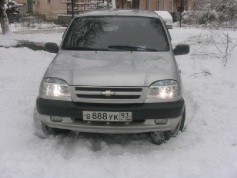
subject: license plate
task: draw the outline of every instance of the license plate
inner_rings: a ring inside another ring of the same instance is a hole
[[[127,122],[132,121],[132,112],[105,112],[89,111],[83,111],[83,120],[88,121],[97,121],[114,122]]]

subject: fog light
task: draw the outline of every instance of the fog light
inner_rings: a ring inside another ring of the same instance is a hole
[[[155,124],[166,124],[168,121],[168,119],[156,119],[154,120]]]
[[[56,122],[62,122],[63,118],[64,117],[56,116],[52,116],[50,117],[51,121]]]

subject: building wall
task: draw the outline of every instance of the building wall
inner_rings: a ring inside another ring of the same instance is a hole
[[[27,0],[15,0],[15,2],[17,2],[19,4],[27,4]]]
[[[47,19],[57,19],[59,13],[60,14],[71,14],[71,4],[68,4],[67,6],[67,0],[33,0],[33,12],[34,14],[38,14],[45,15]],[[75,4],[74,9],[74,13],[77,14],[80,12],[87,10],[88,10],[89,6],[88,4],[89,0],[74,0]],[[71,0],[70,1],[71,3]]]
[[[195,2],[195,0],[188,0],[188,4],[189,8],[188,6],[189,9],[193,9]]]
[[[68,0],[31,0],[33,3],[33,13],[36,14],[44,15],[49,19],[57,19],[59,13],[60,14],[67,14],[67,6],[65,3]],[[181,4],[181,0],[139,0],[139,9],[152,11],[163,10],[173,12],[177,12],[177,6],[178,8]],[[128,9],[132,8],[132,1],[130,0],[116,0],[116,4],[119,9]],[[184,1],[185,9],[186,10],[193,6],[193,1],[195,0],[182,0]],[[87,10],[88,6],[83,7],[85,6],[80,5],[75,8],[75,14],[80,11]],[[26,4],[28,0],[16,0],[16,2],[22,4]],[[73,0],[76,2],[81,3],[86,2],[84,3],[91,1],[89,0]]]
[[[65,5],[67,4],[63,4],[58,0],[33,0],[33,13],[36,14],[44,15],[49,19],[57,19],[58,14],[62,13],[66,13],[67,6]]]
[[[131,2],[126,0],[116,0],[116,7],[119,9],[130,9],[131,7]]]
[[[173,9],[169,7],[169,2],[171,1],[167,0],[163,1],[165,0],[140,0],[144,2],[140,4],[140,9],[145,10],[153,11],[162,10],[173,11],[170,9]],[[172,0],[171,2],[173,2]]]
[[[162,11],[177,12],[177,7],[181,6],[181,0],[140,0],[140,9],[143,10],[155,11],[159,10]],[[190,5],[191,7],[193,4],[193,0],[184,0],[184,6],[186,3],[185,10],[188,10]]]

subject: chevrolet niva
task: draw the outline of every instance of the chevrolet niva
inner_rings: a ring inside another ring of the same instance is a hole
[[[60,47],[54,43],[45,43],[46,51],[58,53],[52,61],[42,79],[34,113],[34,121],[38,134],[43,137],[68,131],[99,133],[124,134],[135,133],[150,133],[153,143],[158,144],[162,143],[183,130],[185,121],[185,103],[182,93],[182,84],[178,67],[174,56],[186,54],[189,52],[189,46],[184,44],[177,45],[173,50],[170,36],[166,26],[161,18],[156,13],[136,10],[109,10],[81,14],[74,18],[64,33],[62,42]]]

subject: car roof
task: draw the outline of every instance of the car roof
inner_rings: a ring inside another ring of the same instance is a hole
[[[148,11],[136,10],[124,10],[112,9],[114,10],[110,10],[94,11],[88,12],[80,14],[79,17],[86,16],[117,16],[115,15],[120,16],[137,16],[148,17],[159,18],[160,20],[160,16],[153,12]]]

